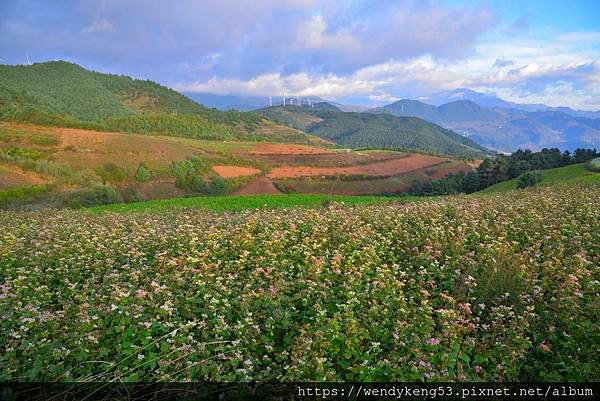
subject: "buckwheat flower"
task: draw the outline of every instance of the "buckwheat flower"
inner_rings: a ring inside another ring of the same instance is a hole
[[[544,340],[539,346],[542,351],[545,352],[545,353],[550,352],[550,348],[545,342]]]
[[[427,340],[427,344],[432,345],[436,345],[440,344],[440,340],[436,338],[429,338],[431,339]]]
[[[138,360],[143,360],[145,357],[146,356],[142,354],[138,354],[137,357]]]
[[[482,370],[481,366],[477,365],[475,367],[475,371],[478,375]]]
[[[144,297],[146,295],[146,291],[142,289],[140,289],[136,292],[136,296],[142,298],[140,297]]]
[[[10,287],[6,285],[0,285],[0,298],[7,298]]]

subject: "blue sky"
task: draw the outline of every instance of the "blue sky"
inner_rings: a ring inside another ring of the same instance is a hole
[[[354,103],[382,104],[402,98],[418,98],[430,93],[462,87],[498,95],[508,100],[526,103],[543,103],[592,110],[600,109],[600,1],[532,1],[500,0],[478,1],[304,0],[181,0],[170,2],[154,0],[1,0],[0,5],[0,59],[9,64],[23,64],[28,56],[33,62],[57,59],[72,61],[91,69],[152,79],[180,90],[226,94],[273,95],[282,93],[319,96]]]

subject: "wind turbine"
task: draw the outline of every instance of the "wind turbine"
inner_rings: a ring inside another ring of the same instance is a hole
[[[287,106],[286,105],[286,96],[284,91],[283,98],[283,107]]]
[[[27,55],[26,56],[28,65],[30,65],[31,67],[32,64],[29,59]]]
[[[269,96],[269,107],[272,107],[272,96]]]

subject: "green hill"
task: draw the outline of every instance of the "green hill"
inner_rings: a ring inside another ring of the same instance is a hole
[[[479,157],[490,152],[471,140],[444,128],[416,117],[398,117],[388,114],[382,114],[343,112],[336,108],[326,107],[275,106],[258,110],[256,112],[272,120],[351,148],[376,148],[399,149],[457,156]]]
[[[225,112],[207,108],[171,89],[148,80],[133,79],[127,76],[93,72],[74,64],[62,61],[55,61],[28,65],[0,65],[0,120],[59,126],[87,128],[151,134],[156,133],[205,139],[228,139],[261,140],[260,128],[269,123],[256,114],[233,111]],[[297,131],[282,127],[276,134],[270,137],[269,141],[296,142],[311,142],[310,138]]]
[[[540,170],[542,177],[542,181],[535,186],[547,186],[564,182],[571,182],[600,183],[600,173],[591,171],[587,168],[585,163],[581,163],[568,166],[545,170]],[[478,193],[495,193],[504,192],[517,189],[517,183],[519,179],[518,177],[508,181],[501,182],[486,188]]]

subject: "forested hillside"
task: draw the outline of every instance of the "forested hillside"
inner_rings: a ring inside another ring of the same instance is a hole
[[[68,127],[75,127],[151,134],[155,133],[206,139],[232,139],[261,140],[259,128],[265,124],[264,119],[256,114],[233,111],[225,112],[207,108],[171,89],[148,80],[140,80],[121,75],[105,74],[89,71],[75,64],[62,61],[49,62],[14,66],[0,65],[0,120]],[[268,140],[306,142],[311,141],[300,132],[282,128],[277,135],[272,135]]]
[[[562,149],[573,151],[578,148],[592,148],[600,146],[600,120],[596,119],[579,117],[567,114],[559,110],[553,110],[530,112],[520,109],[501,107],[483,107],[470,100],[457,100],[436,107],[419,101],[404,99],[388,105],[370,110],[370,112],[388,114],[400,117],[412,116],[418,117],[464,134],[470,138],[487,147],[506,152],[512,152],[520,148],[539,150],[543,148],[558,147]]]
[[[256,112],[276,122],[290,126],[318,136],[344,146],[355,148],[376,148],[401,149],[458,156],[477,157],[489,153],[486,149],[469,139],[449,130],[415,117],[398,117],[387,114],[382,114],[343,112],[333,106],[326,104],[318,104],[314,107],[302,106],[280,106],[265,108]]]

